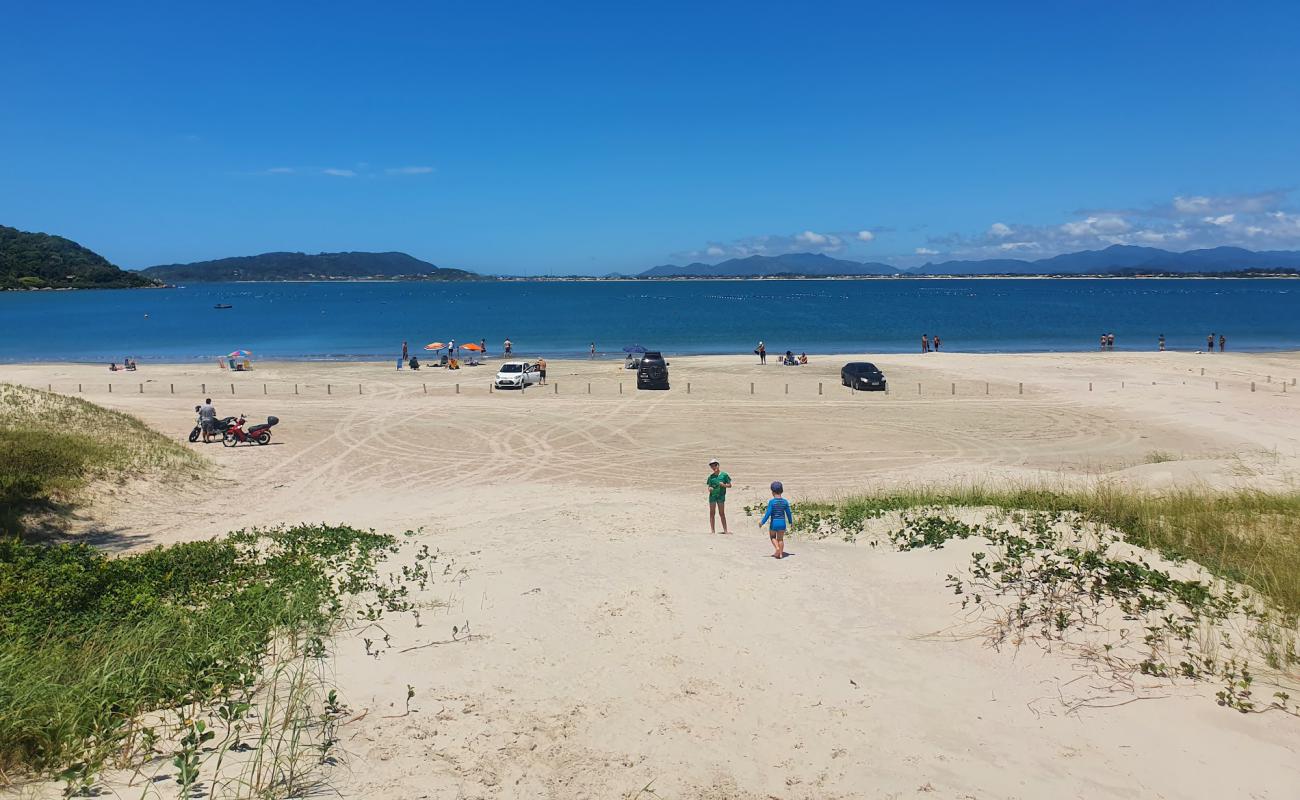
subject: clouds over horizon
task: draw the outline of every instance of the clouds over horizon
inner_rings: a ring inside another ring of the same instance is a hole
[[[928,236],[920,246],[913,241],[896,241],[894,253],[868,254],[867,246],[880,247],[879,234],[896,232],[891,228],[876,226],[850,231],[841,230],[821,232],[809,228],[794,234],[756,235],[728,241],[709,241],[703,248],[671,254],[674,260],[713,261],[757,255],[772,256],[803,251],[861,260],[886,261],[905,267],[926,260],[1009,258],[1032,260],[1070,252],[1099,249],[1119,244],[1156,247],[1177,251],[1233,245],[1253,250],[1300,249],[1300,211],[1289,202],[1293,189],[1233,195],[1177,195],[1167,202],[1143,208],[1112,208],[1082,209],[1054,224],[1024,224],[992,219],[982,232]]]
[[[1018,224],[995,220],[984,233],[971,235],[958,233],[928,237],[926,254],[965,259],[1008,257],[1032,259],[1117,245],[1151,246],[1177,251],[1224,246],[1238,246],[1253,250],[1300,249],[1300,215],[1288,207],[1289,190],[1275,190],[1250,194],[1214,196],[1202,195],[1178,195],[1168,202],[1144,208],[1081,209],[1070,219],[1051,225]]]

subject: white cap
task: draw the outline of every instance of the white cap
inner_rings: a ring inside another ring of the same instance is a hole
[[[709,461],[708,463],[711,467],[711,465],[720,464],[720,462],[715,458]]]

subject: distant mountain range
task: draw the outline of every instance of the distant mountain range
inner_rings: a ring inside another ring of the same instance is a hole
[[[0,290],[63,288],[129,288],[157,286],[157,282],[136,273],[122,270],[100,255],[68,239],[43,233],[26,232],[0,224]]]
[[[170,283],[352,279],[402,279],[448,281],[481,280],[482,276],[465,270],[442,268],[400,252],[348,252],[309,254],[298,252],[275,252],[251,256],[235,257],[184,264],[159,265],[140,270],[141,275]]]
[[[1081,251],[1032,261],[1011,259],[956,260],[904,269],[881,263],[836,259],[820,254],[798,253],[775,256],[752,256],[724,261],[717,264],[692,263],[684,266],[660,265],[641,272],[637,277],[655,278],[678,277],[862,276],[885,275],[913,276],[1008,275],[1209,274],[1254,271],[1300,271],[1300,251],[1254,251],[1233,247],[1221,247],[1176,253],[1157,248],[1122,245],[1114,245],[1102,250]]]

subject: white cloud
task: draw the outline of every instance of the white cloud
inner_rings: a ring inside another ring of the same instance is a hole
[[[937,255],[939,251],[932,249],[924,247],[918,247],[914,250],[916,255]]]
[[[420,175],[433,173],[435,168],[428,166],[405,166],[403,167],[389,168],[385,170],[386,174],[393,175]]]
[[[348,169],[330,168],[326,168],[322,170],[322,174],[337,177],[354,177],[357,175],[356,171]]]
[[[711,245],[705,250],[705,255],[712,257],[720,257],[725,255],[726,253],[725,249],[716,245]]]
[[[1176,196],[1173,201],[1173,206],[1176,211],[1186,214],[1194,214],[1203,213],[1210,209],[1210,198],[1203,196],[1194,196],[1190,197]]]
[[[999,249],[1003,251],[1011,251],[1025,249],[1035,249],[1039,246],[1036,242],[1028,241],[1017,241],[1015,242],[1005,242],[998,245]]]
[[[828,242],[828,238],[824,235],[816,233],[810,230],[807,230],[795,236],[796,240],[810,245],[817,246],[823,245]]]
[[[1102,214],[1088,217],[1081,221],[1069,222],[1061,225],[1061,230],[1070,236],[1081,237],[1121,233],[1130,229],[1131,225],[1118,215],[1110,214]]]
[[[876,238],[874,232],[867,230],[859,230],[856,235],[856,240],[863,242],[871,242]]]
[[[989,229],[989,235],[999,238],[1005,238],[1013,234],[1013,230],[1008,226],[1001,222],[994,222]]]
[[[1218,216],[1212,216],[1204,217],[1203,221],[1210,224],[1218,226],[1224,226],[1233,223],[1236,215],[1231,213]]]

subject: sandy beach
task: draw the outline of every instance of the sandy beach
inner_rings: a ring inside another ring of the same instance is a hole
[[[415,536],[464,572],[440,587],[442,606],[425,614],[422,628],[398,621],[388,630],[397,646],[376,660],[348,633],[337,642],[337,687],[353,708],[372,712],[344,729],[347,763],[328,779],[347,798],[629,798],[646,786],[664,798],[1035,797],[1295,798],[1300,795],[1300,726],[1284,714],[1238,715],[1214,706],[1214,686],[1147,679],[1131,691],[1102,686],[1075,654],[1031,648],[997,651],[963,628],[943,578],[963,556],[959,549],[901,554],[844,542],[792,540],[781,563],[744,507],[766,499],[768,482],[780,479],[793,501],[897,487],[1040,483],[1074,487],[1105,480],[1153,491],[1172,487],[1296,489],[1300,455],[1300,354],[1097,353],[1021,355],[921,354],[871,357],[890,379],[890,393],[852,393],[839,384],[840,357],[816,356],[804,367],[759,366],[753,356],[671,357],[671,392],[639,391],[618,358],[550,362],[549,384],[514,393],[488,390],[498,360],[456,372],[394,370],[392,363],[259,362],[251,372],[230,374],[211,364],[145,364],[135,373],[110,373],[103,365],[0,364],[0,380],[72,394],[137,416],[158,430],[182,439],[194,423],[193,406],[209,395],[220,413],[281,419],[271,447],[197,446],[217,467],[212,484],[164,493],[147,486],[118,486],[82,511],[75,527],[103,546],[123,551],[279,523],[325,520]],[[709,535],[705,483],[711,456],[732,476],[729,537]],[[410,715],[401,714],[407,684],[417,690]]]

